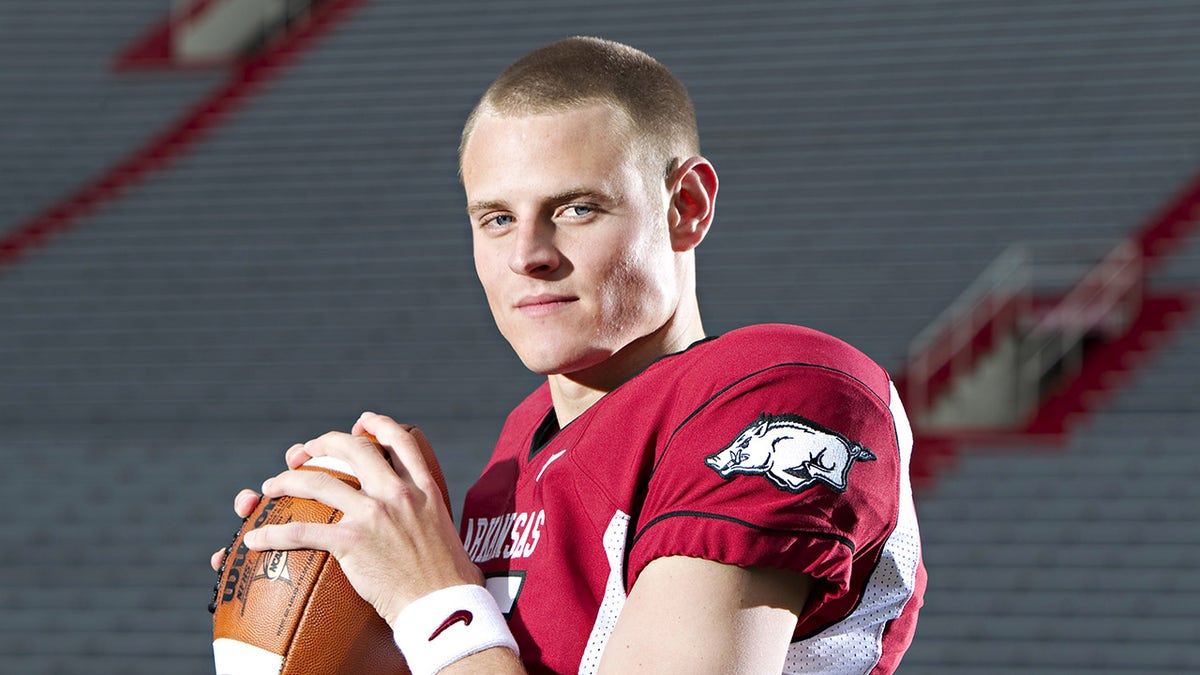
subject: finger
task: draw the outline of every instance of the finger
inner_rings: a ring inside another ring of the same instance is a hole
[[[244,489],[235,496],[234,505],[234,510],[237,515],[242,518],[248,517],[257,506],[261,498],[259,494],[249,489]]]
[[[364,433],[375,435],[384,447],[390,448],[389,457],[397,474],[404,477],[428,498],[439,495],[448,515],[452,513],[451,501],[442,470],[427,438],[421,430],[414,426],[397,423],[389,417],[366,412],[359,419]]]
[[[428,439],[420,429],[414,426],[409,428],[409,433],[415,439],[427,473],[429,482],[425,489],[431,493],[436,492],[440,494],[448,515],[452,516],[453,510],[447,483],[441,466]]]
[[[286,496],[314,500],[345,513],[361,508],[368,498],[357,489],[329,473],[321,471],[287,470],[265,481],[262,487],[264,497],[275,498]]]
[[[225,558],[227,549],[225,548],[221,548],[213,553],[210,560],[210,564],[213,570],[219,572],[222,564]]]
[[[340,432],[329,432],[304,444],[303,448],[296,450],[296,457],[312,459],[320,457],[328,457],[340,460],[349,464],[352,471],[360,481],[366,476],[383,471],[390,474],[392,471],[379,444],[365,436],[348,434]]]
[[[305,444],[301,443],[297,443],[290,447],[285,453],[285,460],[289,468],[295,469],[302,465],[307,461],[312,458],[305,450]]]
[[[413,427],[400,424],[390,417],[369,412],[364,412],[355,426],[361,425],[364,431],[375,437],[381,445],[390,450],[390,457],[393,468],[399,475],[408,475],[417,485],[428,485],[430,481],[430,472],[414,433],[421,433]]]
[[[242,540],[248,549],[256,551],[309,549],[329,551],[336,556],[340,554],[338,531],[335,525],[300,521],[293,521],[288,523],[267,525],[246,532]]]

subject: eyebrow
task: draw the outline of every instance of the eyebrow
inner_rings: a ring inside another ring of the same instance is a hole
[[[549,200],[556,203],[568,202],[586,198],[594,201],[607,202],[613,202],[618,201],[614,196],[589,188],[580,187],[564,191],[551,196]]]
[[[575,201],[581,199],[588,199],[608,205],[619,204],[622,200],[614,196],[596,190],[592,188],[579,187],[562,191],[547,197],[546,201],[557,204]],[[482,211],[509,209],[507,202],[500,200],[482,200],[468,203],[467,210],[468,214]]]
[[[506,204],[501,201],[476,201],[468,203],[466,209],[468,214],[475,213],[481,211],[486,211],[506,208]]]

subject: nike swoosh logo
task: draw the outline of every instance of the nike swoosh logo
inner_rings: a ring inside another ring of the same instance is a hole
[[[457,610],[448,616],[442,623],[429,637],[427,641],[432,641],[437,638],[440,634],[455,624],[460,622],[469,626],[473,620],[473,614],[467,610]]]
[[[549,465],[562,456],[567,452],[567,450],[563,450],[556,453],[549,457],[546,463],[539,472],[536,478],[535,477],[535,482],[539,482],[542,475],[549,466]]]

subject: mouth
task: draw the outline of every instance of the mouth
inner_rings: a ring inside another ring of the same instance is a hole
[[[525,315],[534,317],[547,315],[564,308],[577,301],[578,297],[556,294],[540,294],[522,297],[516,304],[516,308]]]

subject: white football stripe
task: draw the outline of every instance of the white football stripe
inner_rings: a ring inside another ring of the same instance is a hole
[[[213,641],[213,649],[216,675],[278,675],[282,670],[284,657],[253,645],[228,638],[220,638]]]
[[[356,477],[356,475],[348,462],[340,459],[328,456],[319,456],[310,459],[304,463],[304,466],[308,466],[333,470],[352,476]]]

